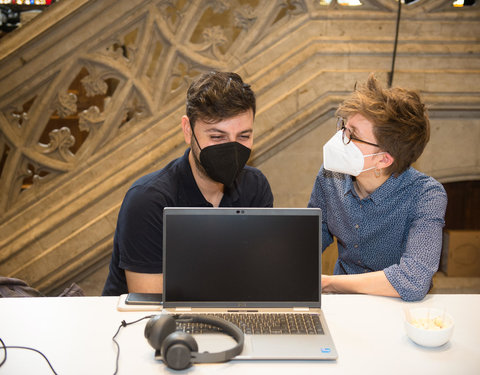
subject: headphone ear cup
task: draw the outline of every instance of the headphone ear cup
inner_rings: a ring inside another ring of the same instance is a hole
[[[198,345],[195,339],[189,334],[179,331],[177,331],[170,334],[164,341],[161,348],[161,355],[164,361],[167,365],[169,367],[176,370],[180,370],[188,368],[192,363],[192,352],[198,352]]]
[[[153,348],[157,350],[161,350],[162,344],[167,336],[176,331],[176,325],[175,321],[173,317],[169,315],[155,315],[154,317],[150,318],[145,327],[144,335],[148,342]]]

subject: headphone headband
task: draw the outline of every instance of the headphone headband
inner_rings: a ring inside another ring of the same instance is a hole
[[[244,344],[244,335],[240,328],[232,323],[220,318],[194,315],[180,315],[173,317],[178,321],[189,323],[201,323],[211,325],[222,329],[227,334],[234,338],[237,343],[233,348],[224,351],[211,353],[207,352],[199,353],[201,352],[192,352],[193,363],[209,363],[224,362],[229,360],[240,354],[242,352]]]
[[[215,363],[228,361],[241,353],[244,345],[244,335],[241,329],[234,324],[221,318],[211,316],[189,315],[178,315],[160,314],[152,317],[146,325],[144,334],[150,345],[161,352],[163,361],[170,367],[177,370],[186,368],[193,363]],[[221,331],[233,337],[237,343],[234,347],[224,351],[212,353],[208,352],[199,352],[197,343],[192,335],[180,331],[176,331],[176,321],[183,323],[200,323],[210,325],[221,329]]]

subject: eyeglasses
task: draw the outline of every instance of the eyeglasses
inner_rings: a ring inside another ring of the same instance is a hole
[[[359,142],[377,147],[381,147],[377,144],[376,144],[362,140],[351,135],[351,130],[345,127],[345,119],[341,117],[338,117],[336,127],[337,131],[342,130],[342,140],[345,145],[349,144],[352,140]]]

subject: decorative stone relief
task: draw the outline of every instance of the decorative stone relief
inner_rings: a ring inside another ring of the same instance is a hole
[[[106,47],[106,54],[115,60],[122,62],[129,63],[133,63],[136,54],[137,48],[136,43],[137,41],[138,29],[134,29],[121,37],[117,37],[110,45]]]
[[[13,128],[17,128],[19,129],[23,127],[28,120],[29,118],[28,112],[36,98],[36,96],[24,103],[21,107],[21,108],[12,109],[12,110],[8,112],[7,117],[9,121]]]
[[[309,17],[309,10],[333,9],[337,13],[344,11],[355,12],[367,9],[392,13],[396,11],[396,5],[390,0],[364,0],[359,7],[347,7],[337,1],[301,0],[279,0],[274,4],[257,0],[208,0],[191,2],[184,0],[161,0],[152,2],[159,14],[140,13],[125,19],[125,25],[104,30],[101,36],[100,47],[78,51],[75,58],[83,63],[67,90],[58,87],[53,100],[53,114],[46,107],[43,111],[37,110],[38,94],[30,97],[21,104],[12,104],[4,114],[13,129],[38,132],[38,126],[45,125],[36,145],[26,144],[21,146],[14,143],[12,153],[26,147],[54,160],[63,162],[62,171],[75,169],[76,156],[85,143],[106,145],[109,138],[117,134],[115,129],[125,129],[152,115],[160,106],[180,99],[180,95],[185,91],[192,79],[205,69],[221,66],[234,48],[241,46],[244,39],[250,39],[254,45],[265,36],[275,34],[278,27],[288,31],[288,23],[300,17]],[[453,11],[449,1],[437,2],[424,0],[404,9],[411,12],[419,9],[429,12]],[[132,86],[128,101],[116,108],[115,95],[119,86],[131,81]],[[36,161],[37,169],[60,172],[56,163],[39,167],[45,160],[40,158]],[[106,123],[109,111],[120,111],[123,115],[117,118],[118,123]],[[25,126],[31,119],[29,112],[35,109],[39,114],[34,118],[36,129]],[[145,78],[145,87],[134,79],[137,75]],[[264,21],[261,29],[257,27],[260,15]],[[4,156],[4,168],[17,168],[8,164]],[[10,195],[8,206],[15,204]],[[246,44],[241,47],[248,51],[250,45]],[[176,31],[184,38],[179,41]],[[97,147],[88,147],[91,153]],[[30,152],[29,157],[34,158],[35,153]],[[150,91],[150,99],[144,96]],[[109,58],[118,63],[110,63]],[[86,159],[90,155],[81,155]],[[150,108],[153,103],[157,108]]]
[[[28,190],[34,187],[39,187],[39,185],[46,181],[51,173],[43,167],[25,157],[20,165],[20,166],[16,180],[21,181],[19,193],[23,193]]]
[[[238,9],[234,11],[234,25],[239,28],[244,29],[242,30],[248,31],[258,18],[256,14],[255,10],[252,6],[248,5],[242,5]]]
[[[225,34],[223,28],[217,25],[212,27],[204,29],[202,33],[203,40],[204,42],[202,44],[195,46],[194,51],[201,53],[206,53],[212,57],[218,59],[222,59],[222,54],[219,49],[219,47],[224,45],[227,43],[228,39]]]
[[[59,117],[64,118],[74,114],[77,112],[77,96],[72,93],[58,93],[58,101],[54,107]]]
[[[133,124],[149,116],[148,109],[143,100],[135,93],[133,96],[127,103],[124,107],[123,113],[124,113],[119,127],[123,127],[127,124]]]
[[[168,27],[171,32],[175,32],[182,21],[185,11],[191,1],[185,0],[159,0],[156,5],[160,11],[159,14],[165,21]]]
[[[280,2],[280,10],[275,19],[274,24],[285,17],[288,18],[296,16],[307,13],[307,6],[305,0],[288,0]]]
[[[83,111],[78,115],[79,119],[79,129],[82,131],[86,131],[92,134],[104,121],[104,115],[100,111],[98,107],[93,106]]]
[[[38,94],[31,97],[20,105],[14,104],[3,114],[13,128],[34,131],[25,125],[32,120],[29,112],[35,109],[39,114],[35,119],[36,127],[45,125],[36,145],[26,144],[20,146],[13,142],[11,153],[26,147],[54,160],[64,162],[63,171],[73,170],[77,154],[85,142],[106,144],[108,138],[116,135],[116,130],[145,119],[164,104],[177,100],[195,76],[207,68],[221,66],[232,52],[231,48],[238,47],[244,39],[250,39],[254,44],[266,35],[272,35],[279,26],[288,31],[288,23],[299,17],[315,17],[321,13],[308,14],[312,10],[332,9],[338,13],[345,11],[354,12],[373,9],[380,12],[394,13],[397,5],[390,0],[364,0],[359,7],[346,7],[338,1],[300,0],[279,0],[274,4],[257,0],[198,0],[194,2],[183,0],[157,0],[149,11],[125,18],[125,25],[103,29],[99,48],[79,50],[74,58],[81,61],[83,65],[67,90],[59,88],[50,102],[54,103],[52,115],[46,107],[41,113],[36,107]],[[449,1],[438,2],[425,0],[403,8],[408,12],[419,11],[439,13],[453,11]],[[115,94],[119,86],[131,81],[132,86],[128,101],[120,108],[115,108]],[[109,110],[120,111],[123,115],[119,117],[116,124],[111,123],[105,124]],[[135,79],[137,75],[146,78],[145,88]],[[54,172],[56,163],[39,168]],[[260,16],[266,21],[260,30],[257,25]],[[16,168],[8,165],[8,161],[4,161],[4,168]],[[9,207],[16,203],[9,197]],[[151,97],[146,99],[145,93],[149,90]],[[35,161],[40,166],[44,159],[39,159]],[[110,58],[121,65],[109,63]],[[249,47],[246,43],[242,48],[247,51]],[[151,9],[156,9],[158,14],[152,14]],[[97,132],[101,140],[95,140]],[[35,153],[30,152],[30,157],[34,157]],[[151,108],[152,103],[159,107]]]
[[[309,138],[311,131],[327,124],[335,106],[367,72],[377,68],[382,78],[389,69],[397,0],[362,0],[359,7],[346,7],[336,0],[107,0],[86,3],[70,14],[69,2],[58,2],[55,9],[64,9],[51,16],[47,11],[10,38],[17,42],[11,56],[2,57],[0,75],[0,247],[0,274],[17,275],[25,271],[24,259],[35,259],[28,267],[35,271],[30,284],[50,290],[58,285],[62,266],[68,264],[73,273],[63,278],[87,271],[87,267],[108,258],[118,208],[125,191],[138,176],[171,160],[183,146],[177,115],[183,110],[187,86],[203,71],[213,69],[238,71],[254,88],[258,96],[258,106],[253,163],[265,163],[278,155],[298,137]],[[443,111],[462,111],[466,116],[478,110],[478,95],[469,88],[476,85],[478,37],[454,35],[446,30],[477,30],[478,10],[453,10],[448,1],[422,0],[403,8],[402,21],[414,27],[416,34],[399,45],[399,82],[433,94],[432,102]],[[52,16],[52,28],[25,43],[23,38],[36,32],[34,23]],[[63,260],[57,268],[43,259],[41,251]],[[445,76],[462,87],[451,95],[451,86],[438,84]],[[458,63],[459,67],[444,67],[447,58]],[[449,102],[451,98],[462,105],[455,109]],[[69,247],[57,246],[68,236]],[[351,23],[363,25],[353,34]],[[64,18],[55,25],[53,18],[62,14]],[[71,25],[71,33],[62,33],[66,24]],[[319,142],[310,138],[307,142],[314,148]],[[283,169],[277,181],[284,179]],[[278,164],[269,167],[278,171]]]
[[[68,149],[73,146],[75,142],[75,139],[72,135],[68,127],[61,127],[63,128],[53,130],[49,133],[50,141],[47,146],[43,148],[42,153],[49,154],[57,151],[62,159],[67,162],[71,160],[75,155]]]
[[[88,97],[92,97],[96,95],[105,95],[107,92],[108,87],[107,83],[103,80],[97,75],[96,76],[92,75],[88,75],[81,79],[81,82],[85,90]]]
[[[167,87],[165,101],[169,101],[178,96],[179,92],[184,92],[188,87],[195,76],[196,77],[202,70],[202,66],[199,64],[189,60],[186,58],[179,55],[174,63],[172,71],[170,77],[167,78]]]

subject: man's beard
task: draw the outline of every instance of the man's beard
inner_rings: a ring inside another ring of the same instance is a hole
[[[199,158],[200,153],[198,144],[196,138],[197,137],[192,137],[193,141],[192,143],[191,141],[191,150],[194,162],[198,172],[203,176],[208,178],[211,179],[205,170]]]

